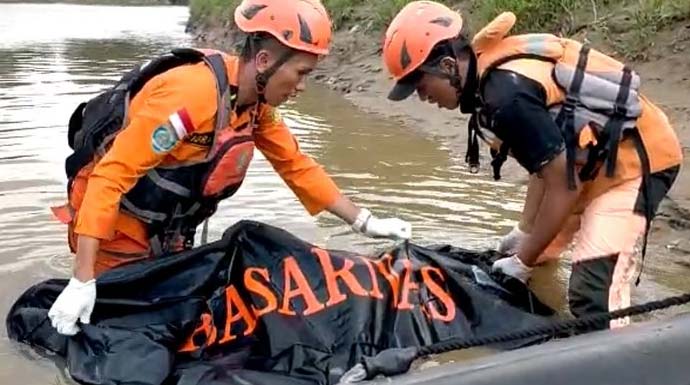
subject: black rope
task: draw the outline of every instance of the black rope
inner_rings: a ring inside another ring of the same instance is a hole
[[[538,337],[548,335],[555,335],[562,332],[574,331],[579,334],[589,330],[597,329],[597,325],[617,319],[644,314],[659,310],[690,303],[690,292],[682,295],[667,298],[662,300],[654,301],[610,312],[593,314],[574,319],[554,322],[531,328],[491,336],[462,339],[453,339],[436,343],[428,346],[419,348],[417,352],[416,358],[474,347],[499,343],[509,342],[532,337]]]

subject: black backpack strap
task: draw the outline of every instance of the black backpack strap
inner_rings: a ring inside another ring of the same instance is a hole
[[[223,94],[228,91],[228,85],[229,87],[227,71],[224,60],[221,54],[212,54],[205,58],[206,61],[212,69],[216,77],[216,80],[219,93]]]
[[[235,99],[231,98],[227,72],[224,59],[221,54],[212,54],[204,58],[207,65],[210,67],[216,78],[217,95],[216,131],[225,127],[229,122],[231,111],[233,108]]]
[[[203,60],[204,54],[196,49],[188,48],[175,48],[170,51],[170,53],[156,57],[146,64],[139,66],[140,73],[136,75],[136,79],[129,79],[128,87],[132,97],[152,78],[157,75],[179,66],[187,64],[193,64]]]
[[[204,56],[204,53],[194,48],[181,47],[179,48],[173,48],[171,51],[172,54],[183,59],[187,61],[192,62],[203,60]]]
[[[576,190],[575,173],[575,163],[577,143],[577,139],[575,133],[575,110],[580,101],[580,93],[585,74],[590,48],[583,43],[579,56],[573,79],[560,112],[556,119],[556,124],[562,129],[566,147],[566,154],[568,186],[570,190]]]
[[[644,212],[646,221],[644,237],[642,247],[641,267],[636,281],[636,285],[639,284],[646,254],[649,233],[654,215],[654,208],[651,199],[652,190],[651,185],[651,167],[649,157],[638,129],[635,129],[630,132],[639,157],[642,170],[642,183],[641,190],[644,201]]]
[[[606,171],[606,176],[610,178],[614,176],[615,167],[617,160],[618,149],[621,138],[623,125],[627,112],[626,103],[629,95],[632,78],[632,72],[628,67],[624,67],[620,87],[614,107],[614,113],[605,126],[604,130],[608,135],[608,141],[607,145],[608,155],[606,160],[607,164]]]

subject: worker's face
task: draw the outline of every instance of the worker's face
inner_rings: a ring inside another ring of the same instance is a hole
[[[439,108],[452,109],[458,108],[460,95],[455,87],[451,83],[450,79],[437,74],[423,73],[423,75],[417,84],[417,93],[421,101],[425,101],[431,104],[436,104]],[[457,72],[454,67],[457,65],[456,60],[448,57],[440,61],[437,69],[451,76]]]
[[[417,93],[421,101],[425,101],[431,104],[435,104],[440,108],[451,109],[456,109],[459,104],[459,100],[456,88],[452,86],[449,79],[430,74],[424,74],[423,76],[417,85]]]
[[[268,104],[275,107],[286,102],[290,98],[305,90],[306,86],[306,78],[313,70],[317,64],[319,56],[304,52],[295,52],[290,59],[279,67],[269,79],[264,92],[264,98]],[[272,57],[262,66],[260,62],[257,69],[262,72],[271,67],[274,62],[280,58]]]

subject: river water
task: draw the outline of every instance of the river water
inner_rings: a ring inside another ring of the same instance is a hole
[[[66,136],[68,118],[75,107],[109,85],[133,65],[176,46],[191,45],[191,38],[184,31],[188,13],[186,7],[125,7],[52,4],[0,4],[0,293],[0,314],[3,318],[16,298],[30,285],[45,279],[69,274],[71,259],[66,243],[66,228],[51,217],[49,206],[65,202],[64,158],[69,154]],[[525,187],[474,176],[466,172],[464,162],[446,142],[360,112],[329,90],[310,84],[308,91],[282,109],[283,116],[297,137],[303,150],[319,161],[353,200],[380,215],[395,215],[413,222],[415,243],[445,243],[480,248],[491,247],[500,234],[507,232],[519,216]],[[210,221],[210,239],[216,238],[235,221],[248,218],[276,225],[320,246],[370,252],[390,244],[352,234],[347,226],[328,213],[311,218],[258,151],[246,181],[236,196],[222,203],[218,212]],[[65,382],[55,364],[8,340],[4,327],[0,336],[0,383],[53,384]],[[551,306],[562,307],[567,273],[555,264],[540,276],[539,293]]]

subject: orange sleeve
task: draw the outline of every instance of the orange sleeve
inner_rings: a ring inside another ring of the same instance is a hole
[[[215,82],[209,70],[198,67],[179,67],[149,81],[131,103],[128,119],[129,123],[116,137],[107,153],[100,159],[89,177],[85,194],[76,219],[75,229],[76,233],[100,239],[112,239],[116,222],[119,214],[119,206],[122,195],[128,192],[147,171],[157,166],[172,151],[180,145],[180,123],[187,134],[213,122],[216,105]]]
[[[317,215],[340,196],[340,192],[335,183],[322,167],[311,158],[300,151],[296,138],[291,133],[276,110],[270,107],[264,107],[260,113],[259,126],[255,135],[255,144],[268,160],[276,171],[291,189],[311,215]]]

